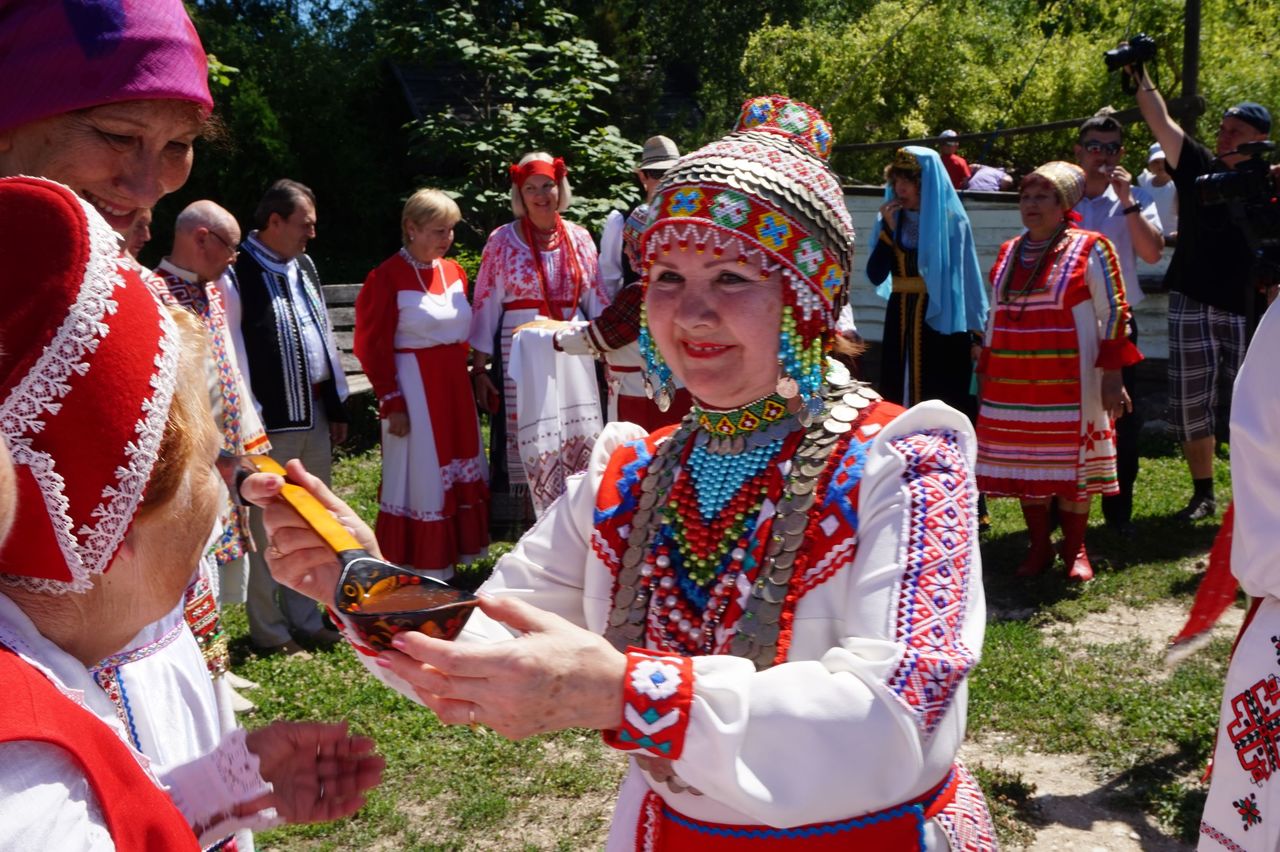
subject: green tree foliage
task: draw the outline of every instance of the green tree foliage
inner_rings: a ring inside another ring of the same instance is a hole
[[[368,5],[337,0],[200,0],[189,8],[207,51],[217,56],[210,73],[217,115],[224,129],[220,137],[199,146],[191,179],[181,191],[163,201],[155,216],[156,239],[143,259],[165,252],[176,212],[195,198],[211,198],[234,212],[246,233],[253,227],[252,213],[264,189],[277,178],[289,177],[307,184],[317,193],[318,236],[310,248],[326,281],[361,280],[372,264],[389,254],[399,242],[399,208],[409,182],[403,171],[406,138],[400,127],[409,114],[378,56]]]
[[[599,103],[618,81],[617,63],[602,55],[596,43],[582,36],[581,19],[545,0],[520,3],[516,14],[506,15],[502,4],[459,2],[428,15],[381,19],[378,24],[382,51],[435,72],[451,90],[434,111],[410,123],[411,147],[433,182],[457,195],[467,220],[479,226],[481,234],[510,219],[508,166],[524,154],[538,149],[565,158],[576,193],[570,216],[596,228],[610,210],[638,203],[639,193],[631,174],[640,147],[624,139]]]
[[[753,34],[742,63],[751,91],[779,90],[823,108],[835,128],[838,142],[864,142],[933,135],[945,128],[976,132],[1083,117],[1106,104],[1122,110],[1134,104],[1120,89],[1118,75],[1107,75],[1100,55],[1130,31],[1146,30],[1162,44],[1156,71],[1166,97],[1180,95],[1184,4],[1170,0],[913,0],[846,0],[839,16],[828,15],[801,25],[768,26]],[[1199,130],[1211,133],[1221,109],[1246,96],[1280,108],[1280,73],[1270,43],[1280,23],[1280,4],[1229,0],[1204,0],[1200,91],[1209,104]],[[1047,160],[1072,156],[1073,131],[996,138],[985,144],[971,144],[962,152],[971,159],[1030,168]],[[888,152],[834,155],[833,165],[851,178],[875,183]],[[1140,124],[1129,133],[1130,169],[1140,168],[1149,134]]]

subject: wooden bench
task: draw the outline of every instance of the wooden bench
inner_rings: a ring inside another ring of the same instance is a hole
[[[372,390],[370,382],[363,372],[360,363],[353,353],[353,345],[355,314],[355,301],[362,284],[332,284],[323,286],[324,294],[330,321],[348,383],[350,395],[355,396]]]

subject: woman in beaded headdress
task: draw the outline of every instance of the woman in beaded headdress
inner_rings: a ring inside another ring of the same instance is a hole
[[[1121,380],[1121,369],[1143,358],[1125,334],[1130,310],[1115,250],[1104,236],[1072,227],[1078,216],[1071,211],[1084,192],[1085,174],[1076,164],[1051,161],[1025,176],[1020,191],[1020,213],[1027,232],[1003,244],[991,273],[994,296],[985,347],[977,365],[982,381],[977,429],[979,447],[977,471],[979,486],[987,495],[1019,497],[1028,529],[1031,549],[1015,573],[1023,577],[1037,575],[1052,564],[1050,505],[1056,498],[1063,535],[1060,553],[1074,582],[1094,577],[1084,541],[1092,495],[1118,493],[1113,422],[1132,407]]]
[[[647,279],[643,344],[656,393],[679,377],[697,402],[681,424],[647,435],[630,423],[610,424],[597,441],[589,467],[497,567],[460,643],[401,633],[392,652],[359,654],[374,674],[452,723],[483,723],[512,738],[573,726],[600,729],[609,744],[634,758],[620,794],[607,849],[991,849],[995,842],[982,793],[955,757],[966,726],[966,677],[982,649],[984,611],[971,465],[976,447],[967,418],[939,401],[904,412],[863,385],[826,371],[825,352],[846,285],[854,236],[838,180],[824,161],[832,140],[826,120],[806,105],[772,95],[747,101],[735,131],[676,162],[659,186],[638,253]],[[270,502],[266,512],[274,533],[273,571],[302,590],[331,601],[338,570],[289,508]],[[295,463],[289,473],[316,493],[373,548],[377,544],[340,501]],[[279,483],[263,476],[250,478],[250,497],[263,498]]]
[[[885,172],[886,190],[866,271],[879,296],[887,299],[880,389],[887,399],[908,406],[926,399],[939,399],[964,412],[972,414],[972,367],[986,324],[988,301],[968,217],[937,153],[931,149],[913,146],[899,149]]]

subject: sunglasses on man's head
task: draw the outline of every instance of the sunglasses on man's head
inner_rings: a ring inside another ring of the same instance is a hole
[[[1118,153],[1122,150],[1122,144],[1117,142],[1109,142],[1105,143],[1095,140],[1089,140],[1082,143],[1082,147],[1088,152],[1092,154],[1103,153],[1110,155]]]

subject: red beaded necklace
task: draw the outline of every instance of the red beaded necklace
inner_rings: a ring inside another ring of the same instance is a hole
[[[582,281],[583,277],[575,250],[571,244],[562,218],[557,213],[555,228],[555,250],[561,253],[560,275],[562,279],[568,273],[573,285],[572,298],[568,305],[567,315],[553,313],[549,282],[547,273],[543,266],[542,253],[539,248],[535,228],[527,216],[521,219],[524,238],[530,250],[539,281],[542,306],[542,315],[552,319],[571,319],[581,297]]]

